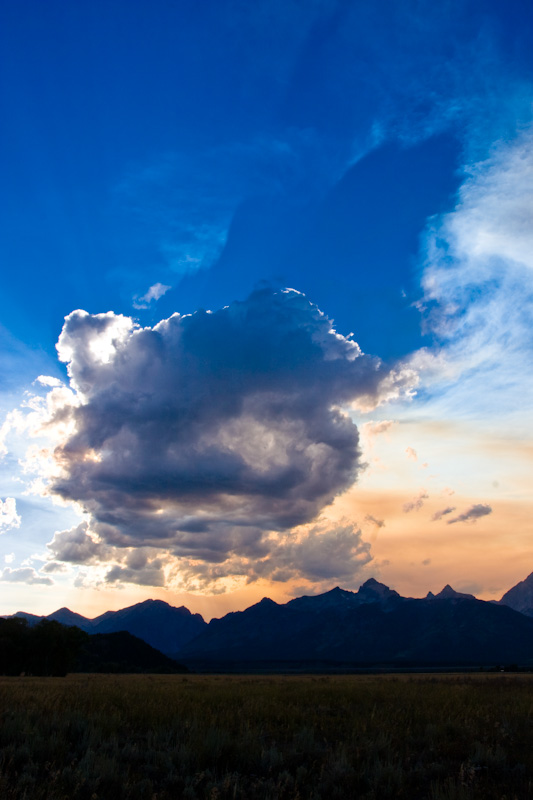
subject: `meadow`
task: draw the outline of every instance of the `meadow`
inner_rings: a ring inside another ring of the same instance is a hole
[[[521,800],[533,796],[533,676],[505,674],[469,675],[310,676],[72,675],[62,678],[0,677],[0,797],[4,800],[168,800],[188,799],[305,800],[382,800],[395,797],[410,800]]]

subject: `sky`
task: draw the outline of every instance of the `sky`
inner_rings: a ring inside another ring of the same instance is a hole
[[[339,586],[353,590],[371,576],[409,597],[439,591],[445,584],[494,600],[533,570],[532,424],[533,368],[533,8],[529,0],[353,1],[341,0],[152,0],[6,1],[0,7],[0,264],[0,613],[49,613],[64,605],[89,617],[154,597],[213,618],[269,596],[279,602]]]

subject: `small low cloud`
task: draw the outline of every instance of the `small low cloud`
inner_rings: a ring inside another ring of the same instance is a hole
[[[405,451],[406,454],[408,459],[416,462],[418,459],[417,452],[411,447],[407,447]]]
[[[58,378],[51,376],[41,375],[37,377],[36,382],[43,386],[50,387],[58,387],[62,385],[62,381]]]
[[[7,497],[4,501],[0,500],[0,534],[5,532],[11,529],[20,527],[21,522],[21,518],[17,511],[15,498]]]
[[[137,309],[145,309],[149,307],[151,303],[160,299],[168,291],[172,288],[170,285],[165,285],[159,282],[157,282],[149,288],[147,292],[142,296],[134,298],[133,306]]]
[[[365,516],[365,522],[367,522],[376,526],[379,528],[385,527],[385,521],[383,520],[378,519],[372,515],[368,514],[366,515]]]
[[[492,506],[485,504],[476,504],[472,506],[465,512],[452,519],[448,520],[448,524],[453,524],[461,522],[475,523],[480,518],[488,515],[492,513]]]
[[[382,420],[377,422],[371,421],[364,423],[361,429],[364,436],[371,441],[374,438],[389,431],[391,427],[395,424],[393,420]]]
[[[39,575],[32,567],[26,567],[14,569],[7,567],[1,572],[0,580],[6,582],[24,583],[30,585],[53,585],[53,582],[50,578]]]
[[[403,506],[403,512],[408,513],[414,510],[418,511],[423,505],[425,500],[430,497],[425,489],[421,489],[418,495],[411,501],[406,502]]]
[[[73,583],[74,588],[83,589],[90,588],[94,588],[94,584],[89,580],[87,573],[83,572],[78,572],[78,573]],[[122,588],[121,585],[118,585],[117,588]]]
[[[441,519],[445,516],[455,511],[456,507],[453,507],[449,506],[445,508],[434,513],[431,518],[431,521],[437,521]]]
[[[65,564],[61,562],[51,561],[45,563],[42,567],[40,571],[47,574],[62,573],[66,572],[67,568]]]
[[[105,546],[90,535],[87,522],[83,522],[72,529],[56,532],[52,540],[47,545],[55,560],[75,564],[89,564],[107,560],[107,550]]]

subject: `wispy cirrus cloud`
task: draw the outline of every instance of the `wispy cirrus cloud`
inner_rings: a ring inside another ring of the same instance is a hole
[[[135,297],[134,299],[133,306],[138,309],[147,309],[153,301],[157,301],[167,293],[172,287],[158,282],[149,287],[148,291],[144,295]]]
[[[403,508],[404,513],[408,513],[414,510],[418,511],[423,505],[425,500],[430,497],[425,489],[421,489],[416,497],[412,500],[404,503]]]
[[[525,400],[533,390],[533,346],[531,338],[533,323],[533,229],[530,222],[533,211],[533,129],[527,128],[510,141],[496,144],[487,158],[468,167],[455,210],[434,221],[426,242],[427,254],[423,280],[424,299],[421,305],[427,326],[440,341],[444,370],[440,369],[433,375],[433,387],[429,384],[432,405],[443,414],[449,408],[475,420],[495,416],[507,423],[530,412]]]
[[[434,513],[431,518],[431,521],[437,521],[441,519],[445,516],[448,515],[454,511],[455,511],[455,507],[449,506],[445,508]]]
[[[410,446],[406,448],[405,452],[408,459],[416,462],[418,460],[418,456],[416,450]]]

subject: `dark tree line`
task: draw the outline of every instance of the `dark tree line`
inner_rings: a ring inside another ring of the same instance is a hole
[[[188,672],[187,668],[161,653],[142,640],[125,631],[106,634],[90,635],[76,627],[69,627],[54,621],[44,619],[30,626],[25,618],[16,618],[0,619],[0,675],[64,676],[69,672],[140,673],[175,673]]]
[[[55,621],[43,620],[30,627],[25,618],[13,618],[9,619],[0,619],[0,674],[9,675],[19,675],[23,673],[40,676],[63,676],[75,669],[81,648],[88,638],[88,634],[75,627],[67,627]]]

